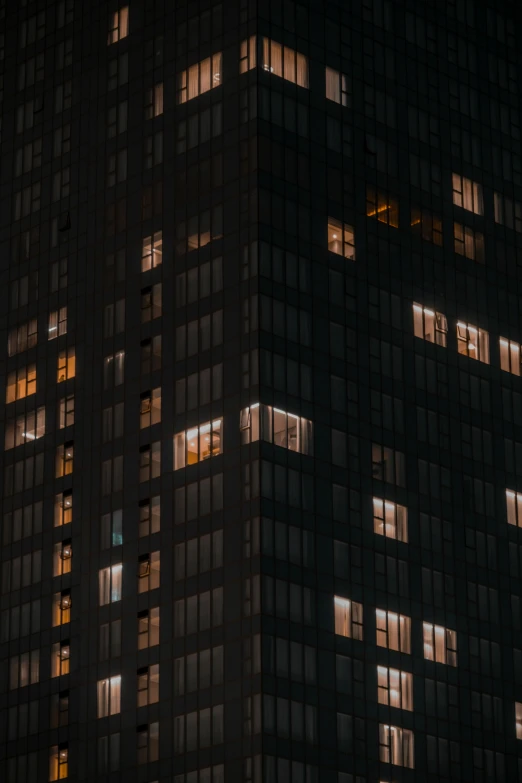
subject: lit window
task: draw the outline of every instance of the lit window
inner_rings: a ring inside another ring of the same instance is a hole
[[[446,316],[441,313],[425,307],[413,302],[414,334],[415,336],[444,347],[446,347],[448,329]]]
[[[423,240],[431,242],[439,246],[443,245],[442,220],[425,210],[417,208],[412,208],[411,215],[411,227],[414,233],[420,236]]]
[[[379,756],[381,762],[414,769],[414,737],[412,731],[404,728],[385,724],[379,724]]]
[[[138,669],[137,674],[138,683],[137,684],[137,708],[149,705],[159,701],[159,663]]]
[[[218,52],[200,62],[193,65],[179,74],[177,78],[177,103],[184,103],[218,86],[222,83],[222,54]]]
[[[302,87],[308,88],[308,62],[305,56],[288,47],[267,38],[263,38],[262,67],[265,71],[289,81]]]
[[[118,714],[120,712],[121,694],[121,675],[118,675],[98,681],[97,686],[97,701],[98,705],[97,714],[98,718],[106,717],[110,715]]]
[[[403,506],[390,501],[377,498],[373,498],[374,532],[378,534],[404,542],[408,542],[407,517],[407,509]]]
[[[48,328],[48,340],[52,340],[62,335],[67,333],[67,307],[61,307],[59,310],[51,312],[49,315]]]
[[[334,610],[335,634],[359,640],[363,640],[363,607],[361,603],[342,598],[338,596],[334,596]]]
[[[69,539],[58,542],[54,545],[53,568],[53,576],[58,576],[70,573],[72,565],[72,545],[70,539]]]
[[[51,677],[63,676],[69,673],[70,667],[70,650],[69,641],[65,640],[64,641],[53,644],[51,650]]]
[[[514,201],[503,194],[494,192],[494,208],[495,222],[505,226],[518,232],[522,232],[522,203]]]
[[[74,443],[71,441],[57,447],[56,456],[56,471],[55,476],[58,478],[71,474],[73,472],[74,460]]]
[[[122,564],[120,563],[99,570],[99,605],[101,606],[121,600],[122,594]]]
[[[522,703],[516,701],[515,706],[515,712],[516,734],[516,739],[522,739]]]
[[[41,406],[35,411],[30,411],[19,416],[14,419],[10,419],[6,422],[5,431],[5,450],[9,450],[25,443],[37,440],[45,435],[45,407]]]
[[[479,215],[484,215],[482,189],[481,185],[467,178],[453,172],[452,178],[453,182],[453,204],[460,207]]]
[[[26,367],[23,367],[8,373],[7,377],[6,394],[6,404],[29,396],[36,392],[36,382],[37,376],[35,364],[31,364]]]
[[[347,76],[327,66],[325,69],[326,89],[326,98],[344,106],[348,106],[349,101],[348,96]]]
[[[108,46],[128,36],[129,10],[128,6],[124,6],[111,14],[109,27],[108,42]]]
[[[49,781],[52,782],[68,778],[68,746],[66,742],[61,744],[50,747],[49,766]]]
[[[158,423],[161,421],[161,388],[159,387],[143,393],[142,394],[140,400],[140,428],[146,428]]]
[[[411,619],[407,616],[389,611],[376,609],[376,641],[377,645],[389,649],[405,653],[410,654],[411,650]]]
[[[184,467],[212,457],[222,453],[222,421],[220,419],[208,422],[175,435],[174,442],[174,469],[176,470]]]
[[[162,231],[156,231],[153,235],[143,238],[142,245],[142,250],[141,271],[145,272],[162,264]]]
[[[454,248],[455,252],[468,258],[476,261],[480,263],[484,263],[485,257],[484,237],[482,233],[474,230],[469,227],[456,222],[454,224]]]
[[[500,354],[500,361],[501,369],[507,372],[520,376],[521,374],[521,347],[519,343],[501,337],[499,338]]]
[[[328,217],[328,249],[329,251],[343,256],[350,259],[355,259],[354,232],[352,227],[333,218]]]
[[[425,622],[423,623],[424,657],[425,659],[453,666],[457,666],[457,638],[456,631],[448,629],[444,627]]]
[[[138,562],[138,593],[141,593],[158,588],[160,583],[160,552],[156,551],[151,553],[140,556]]]
[[[53,627],[65,624],[70,622],[71,599],[70,590],[66,590],[54,594],[53,598],[52,617],[52,623]]]
[[[262,404],[256,403],[242,410],[240,414],[240,428],[242,445],[254,442],[260,439],[281,447],[300,453],[309,455],[313,455],[313,428],[311,420]]]
[[[158,606],[138,613],[138,650],[159,644],[160,628],[160,610]]]
[[[59,383],[75,377],[75,348],[69,348],[59,352],[57,364],[57,382]]]
[[[399,223],[399,209],[397,199],[391,197],[386,193],[382,191],[377,191],[374,187],[367,186],[366,209],[366,213],[368,217],[372,217],[384,223],[393,227],[398,227]]]
[[[73,508],[73,498],[72,491],[70,490],[57,494],[55,497],[54,526],[61,526],[72,522]]]
[[[506,489],[507,520],[510,525],[522,527],[522,493],[514,491],[515,490]]]
[[[489,365],[489,335],[487,331],[467,323],[457,322],[457,341],[458,353],[483,362]]]
[[[121,385],[124,381],[125,359],[125,351],[120,351],[115,354],[104,357],[103,373],[104,377],[104,389],[108,389],[112,386],[116,386]]]
[[[378,682],[378,703],[401,709],[413,711],[413,689],[412,674],[410,673],[382,666],[377,666]]]
[[[242,41],[240,45],[240,75],[256,67],[257,63],[257,45],[256,36],[250,36],[249,38]]]
[[[75,410],[74,401],[74,395],[68,395],[59,401],[59,429],[65,428],[74,424],[74,414]]]

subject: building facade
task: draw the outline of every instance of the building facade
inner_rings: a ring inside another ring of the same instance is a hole
[[[522,780],[522,380],[521,357],[522,205],[520,8],[507,0],[302,0],[174,0],[0,0],[0,329],[3,430],[0,550],[0,779],[9,783],[118,783],[391,783]]]

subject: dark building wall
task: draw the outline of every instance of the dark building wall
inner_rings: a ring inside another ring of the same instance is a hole
[[[0,3],[2,88],[0,246],[3,413],[0,633],[0,769],[8,783],[56,780],[200,783],[350,783],[518,780],[522,724],[519,517],[522,428],[518,267],[522,230],[518,8],[509,2],[248,3],[128,3],[128,14],[114,2]]]

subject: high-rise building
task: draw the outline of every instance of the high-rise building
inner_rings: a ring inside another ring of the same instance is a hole
[[[3,434],[0,531],[0,781],[11,783],[415,783],[522,781],[522,202],[520,5],[505,0],[0,0],[0,343]]]

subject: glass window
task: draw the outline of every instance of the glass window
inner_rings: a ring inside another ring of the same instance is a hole
[[[413,689],[412,674],[410,673],[383,666],[377,666],[378,692],[378,703],[401,709],[413,711]]]
[[[452,174],[453,190],[453,204],[479,215],[484,215],[482,189],[481,185],[467,178],[455,173]]]
[[[139,537],[151,535],[160,531],[160,519],[161,511],[160,496],[155,496],[139,502]]]
[[[457,638],[456,631],[448,629],[444,627],[425,622],[423,623],[424,657],[425,659],[453,666],[457,666]]]
[[[137,670],[137,708],[155,703],[159,701],[159,664],[148,666]]]
[[[75,410],[74,401],[74,395],[68,395],[59,401],[59,429],[65,428],[74,424],[74,414]]]
[[[67,539],[60,542],[58,542],[54,545],[53,568],[53,576],[59,576],[65,574],[70,573],[72,566],[72,545],[70,539]]]
[[[423,339],[441,346],[446,347],[447,341],[447,333],[448,329],[446,316],[439,312],[415,303],[413,303],[414,335]]]
[[[326,90],[326,98],[344,106],[348,106],[349,100],[348,88],[346,75],[343,74],[327,66],[325,67]]]
[[[441,247],[443,243],[442,224],[442,220],[426,210],[417,208],[412,208],[411,213],[411,226],[413,233],[419,235],[423,240],[432,242]]]
[[[520,376],[521,374],[521,347],[519,343],[501,337],[499,338],[500,356],[500,361],[501,369],[507,372]]]
[[[179,74],[177,78],[177,103],[184,103],[218,86],[222,83],[222,54],[219,52],[191,66]]]
[[[372,217],[392,227],[398,227],[399,223],[399,211],[398,200],[392,197],[387,193],[383,191],[379,191],[373,187],[367,186],[366,211],[367,216]]]
[[[454,222],[454,248],[455,252],[468,258],[476,261],[483,264],[485,260],[485,253],[484,236],[481,232],[475,231],[471,228],[462,224]]]
[[[73,472],[74,460],[74,445],[72,441],[70,441],[57,447],[56,456],[56,469],[55,476],[58,478],[71,474]]]
[[[70,665],[70,647],[68,639],[54,644],[53,643],[51,650],[51,677],[63,676],[69,673]]]
[[[56,781],[64,779],[68,777],[68,747],[67,743],[60,743],[62,744],[50,747],[49,764],[49,781]]]
[[[61,526],[72,522],[73,512],[73,498],[72,489],[58,494],[55,497],[54,526]]]
[[[516,701],[515,706],[515,715],[516,737],[518,739],[522,739],[522,703]]]
[[[36,368],[36,364],[31,364],[24,367],[20,368],[9,373],[7,377],[6,394],[6,404],[33,394],[36,392],[36,381],[37,377]]]
[[[313,426],[311,421],[302,417],[262,404],[256,403],[244,409],[240,412],[240,428],[242,444],[254,442],[260,439],[281,447],[304,454],[313,455]]]
[[[483,362],[487,364],[490,364],[489,351],[489,335],[487,331],[464,322],[457,322],[457,341],[458,353]]]
[[[138,562],[138,593],[141,593],[158,588],[160,583],[160,552],[156,551],[151,553],[140,556]]]
[[[222,421],[220,419],[208,422],[175,435],[174,442],[174,470],[184,467],[212,457],[222,453]]]
[[[251,69],[255,68],[257,64],[257,43],[256,36],[250,36],[249,38],[242,41],[240,45],[240,75]]]
[[[408,540],[407,517],[407,509],[403,506],[390,501],[377,498],[373,498],[373,506],[374,532],[406,543]]]
[[[121,675],[118,675],[98,681],[97,686],[97,700],[98,704],[97,717],[100,718],[116,714],[120,712],[121,694]]]
[[[286,46],[267,38],[262,38],[262,69],[272,74],[283,78],[302,87],[308,88],[308,64],[307,57]]]
[[[335,634],[359,640],[363,640],[363,607],[361,603],[342,598],[338,596],[334,596],[334,610]]]
[[[407,616],[386,610],[376,609],[376,645],[408,654],[411,654],[411,619]]]
[[[522,232],[522,203],[514,201],[503,194],[494,192],[494,208],[495,222],[505,226],[518,232]]]
[[[142,250],[141,271],[144,272],[148,271],[162,264],[162,231],[155,231],[153,235],[143,238],[142,245]]]
[[[52,623],[53,627],[65,624],[70,622],[71,596],[69,589],[53,594],[52,615]]]
[[[145,111],[145,119],[148,120],[163,114],[163,83],[159,83],[151,87],[146,90]]]
[[[379,724],[379,754],[381,762],[414,769],[414,742],[413,731],[395,726],[384,724]]]
[[[121,600],[122,594],[122,563],[99,570],[99,605],[101,606]]]
[[[69,348],[59,352],[57,363],[57,382],[59,383],[75,377],[75,348]]]
[[[328,217],[328,250],[332,252],[353,260],[355,259],[354,231],[352,227],[333,218]]]
[[[522,493],[514,491],[515,490],[506,489],[507,520],[510,525],[522,527]]]
[[[158,606],[138,613],[138,649],[140,650],[152,646],[158,645],[160,636],[160,610]]]
[[[108,46],[128,36],[129,14],[129,6],[125,6],[112,13],[110,17],[108,39]]]

